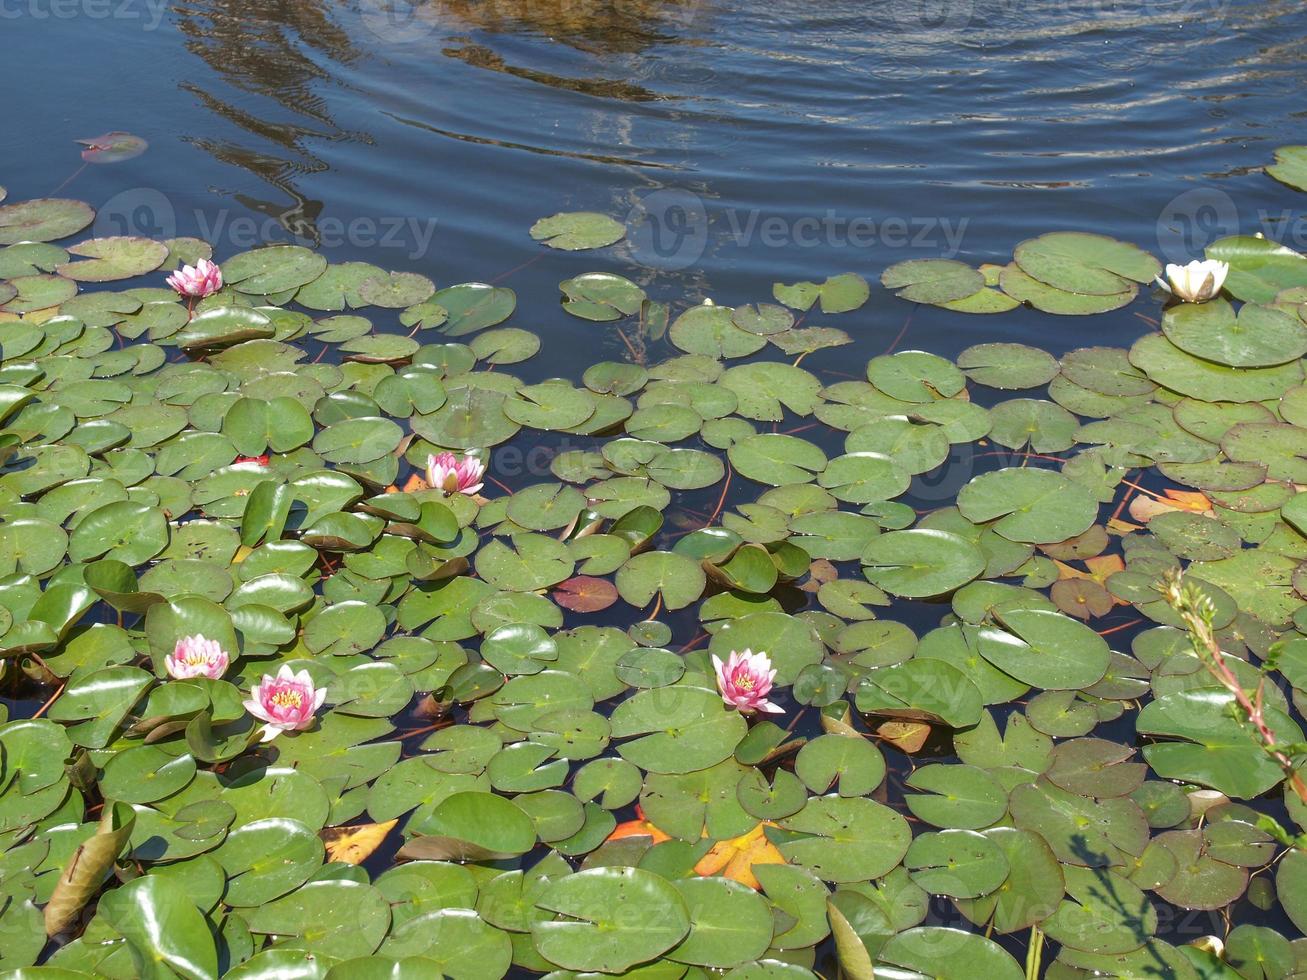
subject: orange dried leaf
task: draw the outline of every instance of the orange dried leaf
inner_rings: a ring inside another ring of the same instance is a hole
[[[885,721],[878,726],[877,733],[883,739],[893,744],[902,751],[909,754],[920,751],[931,733],[930,725],[923,722],[905,721]]]
[[[1171,502],[1181,509],[1197,512],[1211,511],[1213,505],[1209,497],[1199,491],[1187,491],[1168,488],[1164,492]]]
[[[717,842],[709,852],[695,865],[695,872],[701,876],[721,875],[759,891],[761,887],[752,870],[753,866],[760,864],[782,864],[786,862],[777,848],[766,838],[764,829],[767,824],[761,823],[745,835],[730,840]]]
[[[619,840],[624,838],[646,836],[652,838],[652,842],[656,844],[670,839],[670,836],[660,830],[651,823],[642,819],[636,819],[623,822],[617,826],[607,839],[608,841]]]
[[[1140,494],[1132,498],[1128,507],[1128,512],[1133,519],[1143,524],[1147,524],[1152,518],[1161,514],[1180,511],[1182,508],[1169,502],[1153,497]]]
[[[397,818],[380,823],[374,823],[323,829],[320,834],[326,846],[326,852],[329,859],[355,865],[360,864],[377,849],[391,830],[397,825]]]
[[[1058,570],[1058,580],[1081,579],[1093,578],[1090,573],[1076,568],[1060,560],[1054,560],[1054,564]]]
[[[1094,558],[1086,559],[1084,563],[1089,571],[1090,577],[1102,584],[1112,575],[1125,570],[1125,563],[1122,557],[1114,554],[1098,556]]]

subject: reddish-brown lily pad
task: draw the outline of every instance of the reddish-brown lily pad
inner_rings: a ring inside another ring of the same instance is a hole
[[[618,592],[613,583],[605,579],[589,576],[575,576],[560,583],[555,588],[553,595],[559,605],[576,612],[596,612],[607,608],[618,600]]]

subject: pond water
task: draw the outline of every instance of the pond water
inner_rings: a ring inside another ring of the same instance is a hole
[[[356,258],[431,275],[439,285],[493,277],[521,292],[545,296],[576,268],[563,255],[543,255],[523,230],[555,211],[594,210],[624,218],[631,240],[594,264],[644,281],[656,274],[670,296],[711,296],[730,304],[767,299],[773,280],[820,279],[843,269],[874,276],[895,260],[943,256],[1002,263],[1019,241],[1052,228],[1099,231],[1140,245],[1169,261],[1187,260],[1220,235],[1256,231],[1301,247],[1307,232],[1274,184],[1254,172],[1300,120],[1307,80],[1307,8],[1293,0],[950,0],[720,2],[716,0],[470,0],[246,3],[241,0],[110,0],[69,10],[53,0],[21,0],[5,13],[6,75],[19,83],[0,142],[11,199],[46,195],[78,167],[75,139],[123,129],[150,140],[148,153],[124,164],[87,168],[65,190],[100,207],[97,233],[195,234],[214,242],[221,257],[269,240],[296,240],[321,246],[333,261]],[[1037,340],[1057,352],[1083,343],[1076,324],[1027,312],[966,322],[922,310],[902,342],[949,356],[976,340]],[[855,334],[874,353],[895,340],[906,314],[881,293],[858,316]],[[530,326],[549,337],[590,341],[594,333],[545,303],[532,305]],[[1094,321],[1095,341],[1128,343],[1143,327],[1128,310]],[[570,347],[546,343],[542,363],[561,373],[568,367]]]
[[[854,343],[799,358],[822,384],[862,378],[868,357],[920,348],[950,359],[980,342],[1028,343],[1057,354],[1092,345],[1126,347],[1158,325],[1161,302],[1145,285],[1131,304],[1090,319],[1026,309],[973,317],[900,300],[875,283],[885,267],[916,258],[1006,264],[1018,242],[1058,229],[1094,232],[1135,244],[1166,262],[1188,262],[1215,238],[1256,233],[1307,251],[1307,227],[1290,191],[1261,172],[1278,146],[1295,141],[1307,87],[1307,7],[1291,0],[1053,0],[829,0],[819,3],[784,0],[468,0],[321,2],[110,0],[0,0],[7,77],[14,81],[0,147],[8,203],[53,195],[87,200],[99,211],[86,236],[199,237],[222,260],[270,242],[307,245],[333,262],[360,261],[428,276],[438,287],[479,280],[517,291],[514,325],[541,337],[539,355],[504,369],[527,382],[579,375],[598,360],[628,361],[637,333],[570,316],[555,302],[559,282],[587,270],[620,273],[678,312],[707,298],[726,306],[773,301],[772,286],[853,271],[873,283],[868,302],[829,320],[814,308],[798,320],[847,330]],[[920,517],[947,506],[980,473],[1062,459],[1006,453],[981,437],[949,435],[948,465],[915,468],[896,495]],[[784,479],[742,477],[685,481],[655,543],[660,550]],[[551,456],[601,445],[544,423],[494,453],[492,499],[548,479]],[[1179,944],[1230,924],[1256,922],[1298,936],[1289,916],[1238,891],[1228,908],[1194,911],[1157,899],[1157,937]],[[626,227],[618,245],[578,254],[543,248],[526,231],[542,215],[578,211],[608,213]],[[932,760],[958,761],[941,726],[918,755],[888,752],[889,779],[877,797],[899,805],[912,770]],[[936,592],[896,592],[889,615],[924,636],[949,610],[939,600],[967,578]],[[83,165],[76,140],[116,130],[148,139],[146,153],[112,165]],[[758,426],[802,435],[833,461],[845,450],[846,427],[809,421],[812,406]],[[660,615],[650,613],[669,625],[676,652],[707,649],[698,602]],[[1092,623],[1122,649],[1151,622],[1110,604]],[[15,718],[46,710],[54,686],[22,682],[3,699]],[[406,739],[429,733],[433,718],[421,691],[392,715]],[[235,524],[257,478],[240,475],[209,499]],[[1093,735],[1138,745],[1134,705],[1117,716],[1104,709]],[[780,692],[795,734],[820,736],[820,711]],[[1141,392],[1092,388],[1093,396],[1138,398],[1170,419],[1171,401],[1145,377]],[[769,591],[789,615],[816,608],[812,592],[782,584]],[[1198,420],[1228,427],[1293,384]],[[967,926],[951,901],[937,895],[921,918],[928,925]],[[1041,388],[1049,380],[975,387],[957,397],[997,406],[996,388]],[[589,615],[585,623],[630,627],[634,602]],[[311,361],[341,362],[334,341],[299,338]],[[370,857],[368,870],[385,872],[403,841],[395,833]],[[1277,785],[1256,806],[1289,824]],[[816,970],[833,976],[836,950],[829,939],[816,952]],[[636,359],[653,363],[680,352],[655,339]],[[1030,930],[994,938],[1019,961]],[[1248,533],[1211,552],[1223,558],[1259,538]],[[457,722],[492,720],[475,706],[452,711]],[[1172,425],[1165,435],[1190,452],[1196,439]],[[1160,490],[1148,458],[1129,465]],[[1012,541],[1057,546],[1058,536]],[[224,371],[256,371],[234,357]],[[1110,375],[1098,360],[1079,369]],[[1048,691],[1098,687],[1069,682]]]

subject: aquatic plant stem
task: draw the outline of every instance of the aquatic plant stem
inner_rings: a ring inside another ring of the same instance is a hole
[[[45,712],[63,692],[66,686],[66,683],[60,685],[53,695],[43,704],[40,706],[32,716],[33,719],[40,718]]]
[[[52,191],[49,196],[54,196],[63,190],[77,178],[89,166],[88,162],[83,162],[81,166]]]
[[[1259,681],[1256,691],[1250,697],[1226,662],[1226,657],[1216,639],[1213,625],[1215,608],[1210,597],[1184,582],[1182,572],[1170,571],[1159,588],[1168,603],[1179,615],[1187,627],[1193,649],[1207,670],[1233,697],[1236,705],[1254,731],[1264,750],[1283,770],[1291,788],[1303,803],[1307,805],[1307,788],[1293,760],[1280,747],[1275,735],[1265,720],[1264,709],[1264,679]]]
[[[908,314],[898,334],[892,343],[888,346],[884,352],[885,355],[892,354],[907,333],[917,309],[915,304],[912,309]]]
[[[1111,520],[1117,520],[1128,505],[1133,495],[1134,491],[1133,485],[1130,485],[1125,495],[1117,506],[1113,513]],[[1130,471],[1127,471],[1127,477]]]
[[[1137,618],[1129,621],[1097,632],[1099,636],[1106,636],[1129,628],[1145,621],[1141,618]]]
[[[616,332],[625,345],[632,358],[632,363],[640,363],[640,356],[630,341],[625,332],[619,327]]]
[[[496,284],[539,261],[546,253],[541,252],[530,259],[496,276],[489,281],[493,284]]]
[[[715,508],[705,523],[704,528],[710,527],[720,514],[723,509],[726,498],[731,484],[733,470],[728,461],[725,465],[725,479],[723,488]]]
[[[1027,980],[1039,980],[1041,974],[1042,958],[1044,943],[1044,934],[1037,924],[1031,927],[1030,944],[1027,952],[1025,976]]]

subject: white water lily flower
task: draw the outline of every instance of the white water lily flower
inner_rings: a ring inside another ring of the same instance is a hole
[[[1186,265],[1168,264],[1165,270],[1167,281],[1160,284],[1184,302],[1195,303],[1205,302],[1219,295],[1229,271],[1229,263],[1217,260],[1194,260]]]

